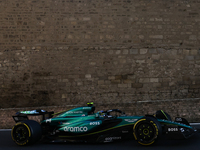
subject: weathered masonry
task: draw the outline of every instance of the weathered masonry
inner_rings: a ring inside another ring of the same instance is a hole
[[[55,1],[51,0],[0,0],[0,94],[1,119],[5,118],[5,111],[9,108],[31,107],[48,106],[55,106],[82,105],[88,102],[93,101],[97,106],[109,108],[119,107],[125,110],[129,113],[136,114],[152,113],[157,109],[163,108],[170,113],[195,119],[200,118],[199,98],[200,94],[200,0],[174,0],[170,1],[154,0],[61,0]],[[53,107],[54,111],[59,108]]]

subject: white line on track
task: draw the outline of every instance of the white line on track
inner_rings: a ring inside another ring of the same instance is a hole
[[[200,123],[190,123],[190,125],[200,125]]]
[[[11,131],[13,129],[0,129],[0,131]]]

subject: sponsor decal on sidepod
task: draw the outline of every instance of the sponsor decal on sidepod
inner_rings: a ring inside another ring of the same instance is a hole
[[[67,132],[84,132],[88,131],[88,128],[86,127],[64,127],[64,131]]]

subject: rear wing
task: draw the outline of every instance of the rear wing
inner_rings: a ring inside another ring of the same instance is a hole
[[[28,116],[42,116],[42,120],[45,120],[49,118],[52,118],[54,113],[53,111],[49,112],[44,110],[38,109],[37,110],[25,111],[20,111],[15,114],[17,115],[12,116],[14,120],[16,123],[21,121],[28,120],[29,120]]]

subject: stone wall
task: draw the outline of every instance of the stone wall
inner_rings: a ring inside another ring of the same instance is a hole
[[[8,108],[52,106],[75,105],[84,105],[86,102],[91,101],[98,105],[104,105],[112,107],[120,107],[120,104],[135,108],[135,103],[142,102],[140,107],[148,105],[149,101],[153,101],[149,109],[157,110],[157,104],[174,113],[170,107],[181,101],[180,105],[175,105],[180,110],[186,110],[188,115],[180,111],[179,115],[186,115],[186,117],[194,118],[199,112],[198,105],[191,107],[193,105],[184,105],[186,101],[193,103],[192,99],[200,96],[200,19],[200,1],[180,0],[165,1],[157,0],[71,0],[59,0],[55,1],[43,0],[0,0],[0,84],[0,107],[4,112]],[[136,109],[137,112],[128,111],[132,113],[144,114],[148,108]],[[167,103],[163,104],[161,100],[171,100]],[[192,108],[196,113],[190,113]]]

